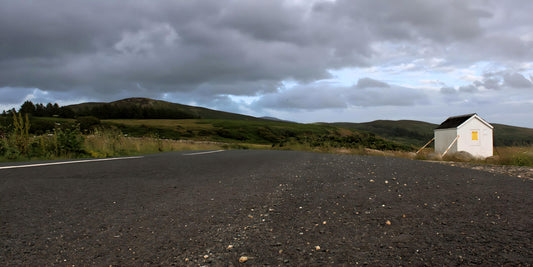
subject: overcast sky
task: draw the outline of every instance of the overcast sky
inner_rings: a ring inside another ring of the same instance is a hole
[[[380,119],[411,119],[439,123],[450,116],[476,112],[489,122],[533,127],[533,0],[432,1],[420,0],[385,1],[331,0],[276,0],[138,1],[78,0],[16,1],[0,0],[0,110],[18,106],[27,99],[37,103],[57,102],[61,105],[90,101],[112,101],[129,97],[146,97],[257,116],[270,116],[301,122],[362,122]]]

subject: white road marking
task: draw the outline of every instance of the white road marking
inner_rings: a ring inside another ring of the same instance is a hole
[[[82,160],[70,161],[60,162],[56,162],[44,163],[34,164],[22,165],[8,166],[0,167],[0,169],[10,169],[19,168],[36,167],[41,166],[60,165],[65,164],[84,163],[88,162],[107,161],[113,160],[132,159],[143,158],[143,156],[135,156],[133,157],[129,157],[109,158],[96,159]]]
[[[197,155],[208,154],[222,152],[225,150],[217,150],[213,151],[199,152],[184,154],[182,155],[188,156],[193,155]]]

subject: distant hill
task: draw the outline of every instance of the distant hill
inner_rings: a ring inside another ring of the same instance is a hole
[[[278,118],[266,116],[262,116],[264,117],[258,117],[261,119],[273,121],[284,122],[294,123],[293,121],[283,120]]]
[[[420,121],[406,120],[393,121],[391,120],[378,120],[376,121],[361,123],[330,123],[329,125],[341,127],[349,129],[360,130],[374,133],[385,138],[402,143],[418,146],[422,146],[434,136],[433,130],[439,125]],[[491,124],[495,127],[494,132],[494,146],[526,146],[533,145],[533,129],[529,128],[518,127],[500,124]]]
[[[145,98],[129,98],[108,103],[96,102],[91,102],[72,105],[68,106],[79,116],[94,116],[103,119],[218,119],[241,120],[262,120],[255,117],[233,113],[220,111],[199,107],[191,106],[164,101]]]
[[[414,150],[412,146],[397,143],[376,136],[370,133],[361,133],[355,130],[348,131],[334,126],[314,124],[303,124],[285,121],[270,117],[259,118],[238,114],[144,98],[128,98],[122,100],[106,103],[85,103],[68,106],[75,113],[77,117],[92,116],[102,119],[102,125],[113,125],[129,136],[149,136],[154,134],[162,138],[175,139],[185,139],[250,143],[283,147],[290,145],[324,149],[331,148],[367,148],[385,150]]]
[[[108,103],[92,102],[67,106],[76,113],[76,116],[93,116],[103,119],[204,119],[227,120],[253,121],[262,122],[289,122],[270,117],[264,117],[260,118],[239,114],[214,110],[206,108],[191,106],[164,101],[145,98],[129,98]],[[353,130],[368,132],[396,142],[419,147],[423,145],[433,137],[433,130],[439,125],[420,121],[408,120],[391,121],[393,120],[379,120],[375,121],[362,123],[318,123]],[[533,129],[499,124],[492,124],[495,128],[494,133],[494,146],[524,146],[533,145]]]
[[[341,127],[349,129],[360,130],[374,133],[379,136],[402,143],[415,145],[416,146],[422,146],[433,137],[433,130],[438,125],[425,122],[409,120],[401,120],[397,121],[387,120],[376,120],[376,121],[361,123],[330,123],[330,125]]]
[[[529,128],[519,127],[500,124],[493,124],[494,128],[494,142],[495,146],[524,146],[533,145],[533,129]]]

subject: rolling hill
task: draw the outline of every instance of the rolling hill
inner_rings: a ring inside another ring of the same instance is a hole
[[[350,129],[371,132],[387,139],[406,144],[418,146],[422,146],[433,137],[433,130],[439,125],[420,121],[406,120],[391,121],[393,120],[378,120],[376,121],[361,123],[329,123],[329,125]],[[494,127],[494,146],[526,146],[533,145],[533,129],[499,124],[492,124]]]
[[[122,100],[106,103],[85,103],[68,106],[78,117],[93,116],[101,120],[102,125],[107,125],[116,127],[129,136],[155,136],[171,139],[183,139],[270,144],[274,146],[284,146],[289,144],[304,145],[314,147],[343,147],[358,148],[363,147],[386,150],[413,150],[412,146],[398,143],[376,136],[372,133],[344,129],[333,125],[305,124],[285,121],[270,117],[259,118],[238,114],[144,98],[128,98]]]
[[[287,125],[298,124],[269,117],[260,118],[239,114],[214,110],[206,108],[186,105],[145,98],[128,98],[108,103],[84,103],[68,106],[79,116],[93,116],[103,119],[183,119],[248,121],[258,127],[257,123],[263,123],[268,124],[274,121],[283,122]],[[364,131],[400,143],[417,147],[422,146],[433,137],[433,130],[439,125],[420,121],[408,120],[377,120],[372,122],[358,123],[347,123],[343,122],[333,123],[318,123],[324,125],[343,128],[355,131]],[[533,129],[499,124],[494,124],[494,146],[526,146],[533,145]],[[241,129],[246,127],[239,123]]]
[[[103,119],[215,119],[238,120],[261,120],[260,118],[239,114],[214,110],[206,108],[173,103],[165,101],[145,98],[128,98],[108,103],[96,102],[83,103],[68,106],[79,116],[94,116]]]

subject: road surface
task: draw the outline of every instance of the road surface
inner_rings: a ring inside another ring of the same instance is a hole
[[[0,261],[6,265],[110,266],[157,265],[195,266],[200,265],[313,265],[317,266],[343,264],[398,265],[449,265],[464,264],[489,265],[533,265],[532,239],[533,235],[533,181],[408,159],[282,151],[236,151],[172,152],[133,158],[20,167],[32,163],[0,164]]]

